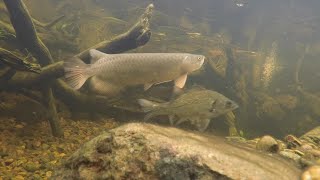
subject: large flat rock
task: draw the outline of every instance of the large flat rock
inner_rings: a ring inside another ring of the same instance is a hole
[[[214,136],[199,134],[171,127],[163,127],[150,124],[140,123],[131,123],[119,127],[104,133],[86,143],[67,160],[62,167],[55,172],[53,179],[179,179],[183,180],[190,179],[265,179],[290,180],[299,179],[301,171],[291,163],[275,155],[261,153],[239,144],[228,142],[221,138]]]

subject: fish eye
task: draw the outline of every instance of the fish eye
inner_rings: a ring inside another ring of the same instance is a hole
[[[231,107],[232,106],[232,102],[231,101],[227,101],[225,105],[227,108]]]
[[[201,57],[199,57],[196,59],[201,60]]]

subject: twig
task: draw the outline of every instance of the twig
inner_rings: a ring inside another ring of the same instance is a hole
[[[20,55],[16,53],[13,53],[5,49],[1,48],[0,49],[0,62],[1,62],[17,70],[24,71],[28,71],[36,73],[40,73],[40,65],[38,64],[28,62],[27,60]]]
[[[66,17],[64,16],[66,15],[61,15],[61,16],[55,19],[48,23],[43,23],[33,18],[32,19],[35,25],[48,29],[49,29],[53,26],[59,22]]]

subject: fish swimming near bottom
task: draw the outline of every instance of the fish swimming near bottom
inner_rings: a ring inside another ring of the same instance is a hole
[[[169,115],[170,125],[178,125],[182,123],[187,121],[196,126],[198,130],[202,132],[206,130],[209,124],[211,119],[227,113],[239,107],[235,102],[229,99],[223,95],[215,91],[207,90],[192,90],[181,95],[174,100],[164,103],[159,103],[153,102],[143,99],[139,99],[138,102],[142,108],[144,112],[148,112],[144,119],[146,121],[154,117],[161,115]]]
[[[188,74],[200,68],[204,62],[205,57],[202,55],[197,55],[185,53],[142,53],[106,54],[94,49],[89,51],[91,59],[91,64],[87,64],[78,58],[65,62],[64,66],[66,83],[67,82],[72,88],[77,89],[81,88],[87,79],[91,77],[89,84],[89,90],[97,94],[104,95],[113,95],[128,86],[137,85],[144,85],[144,90],[149,89],[153,84],[157,84],[174,80],[175,87],[183,88],[187,79]]]

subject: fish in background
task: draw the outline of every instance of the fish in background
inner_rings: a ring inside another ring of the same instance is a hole
[[[77,58],[65,62],[64,66],[66,82],[75,90],[80,89],[87,80],[91,78],[88,86],[90,91],[96,94],[108,96],[117,94],[128,86],[140,85],[144,85],[144,90],[148,90],[153,85],[171,81],[174,80],[174,86],[179,89],[183,88],[186,82],[188,74],[198,69],[203,65],[205,57],[203,55],[199,55],[184,53],[135,53],[113,54],[106,54],[94,49],[89,50],[91,60],[91,64],[84,63],[81,59]]]
[[[246,0],[234,0],[234,4],[235,3],[237,7],[243,7],[248,5],[248,1]]]
[[[184,122],[189,122],[193,125],[197,127],[198,130],[202,132],[206,130],[209,124],[211,119],[227,113],[238,108],[238,104],[221,94],[215,91],[207,90],[191,90],[183,94],[178,97],[174,100],[164,103],[158,103],[154,102],[144,99],[139,99],[138,102],[142,108],[144,112],[148,113],[143,120],[147,121],[154,117],[162,115],[168,115],[169,119],[171,125],[178,125]]]

